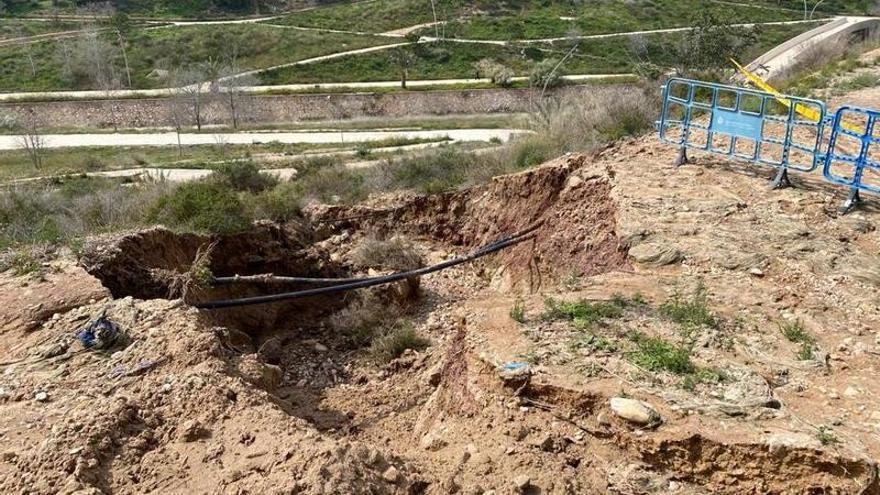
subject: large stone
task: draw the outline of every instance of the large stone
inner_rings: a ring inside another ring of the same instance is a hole
[[[682,260],[682,254],[678,249],[672,246],[656,243],[643,243],[635,246],[629,250],[629,254],[636,262],[648,265],[657,266],[663,266],[673,264]]]
[[[660,424],[662,421],[660,414],[651,406],[644,402],[632,399],[618,397],[610,399],[610,406],[615,415],[635,424],[652,427]]]

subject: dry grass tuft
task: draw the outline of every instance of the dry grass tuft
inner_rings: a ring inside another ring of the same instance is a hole
[[[351,255],[353,263],[360,268],[370,268],[397,271],[405,271],[419,268],[424,266],[425,260],[419,249],[403,237],[396,236],[385,240],[372,236],[365,237]]]

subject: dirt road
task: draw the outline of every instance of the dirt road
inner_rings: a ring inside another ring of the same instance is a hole
[[[498,140],[505,141],[518,134],[529,132],[519,129],[452,129],[446,130],[402,131],[356,131],[334,132],[244,132],[236,133],[202,134],[184,133],[179,136],[182,146],[225,144],[241,144],[280,143],[289,144],[306,143],[313,144],[366,142],[397,138],[406,139],[447,139],[452,142],[465,141],[485,141]],[[163,133],[148,133],[64,134],[44,135],[45,148],[108,147],[166,146],[178,146],[178,135],[172,131]],[[19,136],[0,136],[0,150],[13,150],[21,148]]]

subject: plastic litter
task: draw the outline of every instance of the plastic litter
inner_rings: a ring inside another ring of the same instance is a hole
[[[102,314],[85,328],[78,332],[76,337],[82,344],[84,348],[94,350],[106,349],[110,347],[115,343],[119,336],[120,331],[117,325]]]

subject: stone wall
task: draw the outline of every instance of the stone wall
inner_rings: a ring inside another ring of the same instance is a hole
[[[243,103],[249,122],[274,123],[376,117],[434,116],[456,114],[526,112],[537,95],[535,91],[514,89],[483,89],[479,90],[401,91],[382,93],[341,93],[271,96],[267,95],[251,96]],[[114,119],[118,127],[147,127],[170,126],[172,105],[170,99],[123,99],[14,103],[0,104],[0,112],[18,117],[30,109],[34,109],[44,127],[114,128]],[[230,113],[220,101],[213,99],[204,104],[202,114],[204,124],[226,124],[230,122]],[[558,91],[584,95],[610,90],[604,86],[573,86]]]

